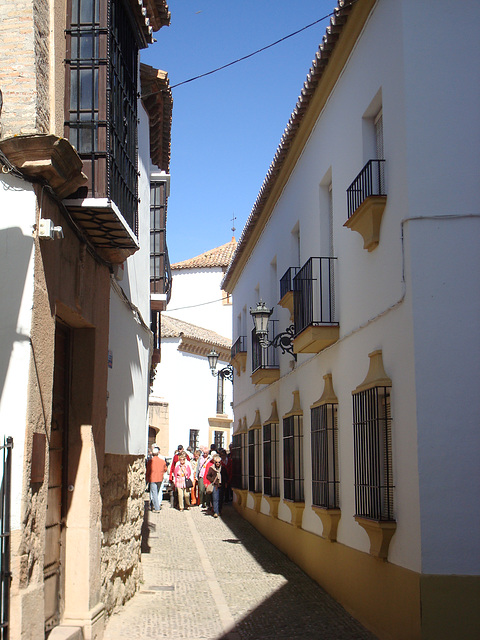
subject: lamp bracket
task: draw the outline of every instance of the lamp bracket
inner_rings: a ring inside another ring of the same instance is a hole
[[[295,325],[293,324],[285,329],[285,331],[279,333],[270,341],[264,339],[259,341],[262,347],[266,349],[270,346],[276,348],[280,347],[282,354],[288,353],[293,356],[295,360],[297,359],[296,355],[293,351],[293,342],[295,329]]]
[[[232,381],[233,379],[233,369],[232,365],[227,365],[227,366],[220,370],[212,370],[212,375],[215,376],[219,376],[225,379]]]

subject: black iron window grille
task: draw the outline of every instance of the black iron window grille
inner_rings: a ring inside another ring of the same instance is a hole
[[[291,267],[287,269],[287,270],[280,280],[280,300],[288,293],[293,291],[293,280],[295,276],[299,270],[299,267]]]
[[[355,501],[356,515],[378,521],[394,521],[393,501],[392,447],[391,432],[390,389],[387,387],[375,387],[353,394],[355,486]]]
[[[190,447],[195,451],[198,449],[199,445],[199,430],[195,429],[190,429],[189,436],[189,447]]]
[[[239,336],[235,342],[232,346],[231,351],[231,358],[233,359],[237,355],[240,353],[246,353],[247,351],[247,340],[246,336]]]
[[[215,431],[214,434],[214,441],[215,449],[217,452],[221,449],[225,449],[225,432],[223,431]]]
[[[232,487],[238,489],[242,488],[242,451],[241,434],[236,434],[238,435],[233,435],[231,444],[230,445],[230,455],[232,462]]]
[[[271,423],[263,426],[263,453],[264,469],[263,482],[265,495],[275,497],[280,495],[279,468],[279,423]]]
[[[115,203],[132,231],[137,234],[138,180],[137,157],[137,77],[138,49],[129,16],[123,3],[112,0],[70,0],[67,9],[65,135],[76,148],[84,163],[84,171],[89,178],[89,189],[91,197],[104,198]]]
[[[298,335],[309,326],[338,325],[335,306],[335,278],[336,258],[330,257],[311,257],[297,273],[294,278],[294,313],[295,335]]]
[[[152,332],[153,336],[153,347],[156,351],[161,349],[161,311],[151,310],[150,319],[150,328]]]
[[[249,491],[257,493],[261,491],[260,450],[260,429],[250,429],[248,432],[248,487]]]
[[[385,179],[385,159],[371,159],[367,163],[356,177],[347,190],[347,205],[348,217],[350,218],[353,214],[364,201],[367,198],[371,196],[386,196]]]
[[[6,437],[2,448],[2,480],[0,490],[0,537],[0,551],[1,571],[0,590],[1,588],[0,601],[0,627],[2,640],[7,640],[9,636],[10,610],[10,585],[11,581],[10,558],[11,539],[10,536],[11,490],[12,457],[13,441],[13,437]]]
[[[283,419],[284,470],[284,499],[299,502],[304,501],[304,479],[303,456],[303,416],[299,415],[294,415]]]
[[[339,490],[337,424],[337,404],[328,403],[311,409],[311,435],[312,467],[312,505],[331,509],[339,507]]]
[[[273,369],[278,368],[278,351],[273,344],[265,348],[262,347],[257,336],[255,329],[253,329],[251,334],[252,344],[252,373],[260,369]],[[276,320],[269,320],[268,325],[268,329],[267,340],[272,341],[276,334]]]
[[[241,489],[248,489],[248,449],[247,434],[242,432],[241,437],[241,456],[242,466]]]
[[[171,272],[166,241],[166,220],[167,210],[166,183],[163,181],[151,181],[150,186],[150,293],[167,294],[166,304],[169,302],[171,293]]]

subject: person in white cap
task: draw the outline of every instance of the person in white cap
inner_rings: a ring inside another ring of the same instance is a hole
[[[146,479],[149,483],[150,497],[150,508],[155,512],[159,512],[161,508],[160,503],[163,498],[163,489],[162,485],[164,480],[164,475],[167,470],[167,465],[165,459],[159,457],[160,448],[156,445],[152,445],[152,456],[147,462]],[[159,491],[160,493],[160,502],[159,499]]]

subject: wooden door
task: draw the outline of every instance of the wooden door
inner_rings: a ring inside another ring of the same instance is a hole
[[[44,565],[45,623],[45,633],[59,624],[61,612],[62,584],[62,557],[61,550],[62,534],[65,522],[65,502],[66,492],[65,473],[66,469],[65,460],[67,448],[69,395],[70,391],[70,331],[68,327],[57,321],[56,325],[52,424],[49,445],[49,472]]]

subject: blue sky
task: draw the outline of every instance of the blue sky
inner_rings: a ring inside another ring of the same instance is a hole
[[[211,75],[173,89],[173,111],[171,165],[171,193],[168,205],[167,242],[172,263],[187,259],[229,241],[232,235],[232,217],[236,216],[234,237],[239,238],[253,206],[329,21],[327,19],[253,57]],[[171,86],[245,56],[298,30],[332,12],[337,0],[242,0],[169,0],[168,5],[172,15],[171,24],[156,33],[157,42],[142,53],[142,62],[168,72]]]

